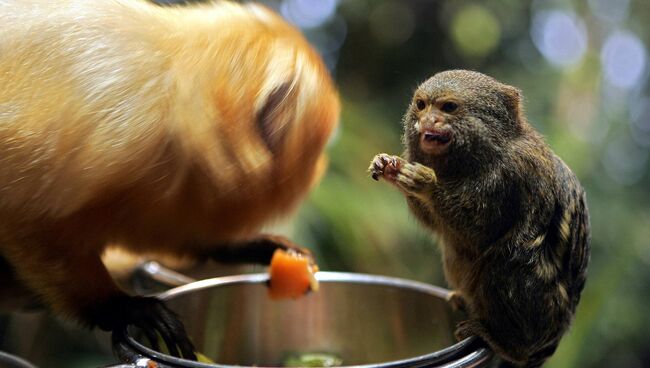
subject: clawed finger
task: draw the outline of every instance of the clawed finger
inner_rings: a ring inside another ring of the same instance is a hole
[[[371,164],[368,170],[371,174],[372,178],[375,180],[379,180],[379,178],[383,175],[384,165],[385,167],[383,160],[382,160],[378,157],[376,157]]]
[[[393,181],[395,177],[400,170],[403,160],[397,156],[388,155],[384,153],[376,155],[371,164],[369,168],[371,175],[374,180],[378,180],[383,177],[389,181]]]
[[[196,360],[197,360],[197,357],[195,353],[195,349],[193,345],[190,340],[186,337],[184,337],[178,340],[178,347],[181,353],[185,359]]]
[[[171,355],[188,359],[196,360],[196,356],[194,353],[194,348],[188,337],[182,324],[174,312],[168,309],[162,304],[159,305],[160,311],[159,315],[163,318],[157,319],[158,325],[158,329]]]
[[[158,341],[158,335],[154,329],[146,328],[142,328],[142,330],[150,344],[150,347],[154,350],[159,351],[160,347]]]
[[[169,354],[175,357],[196,360],[193,345],[187,336],[186,332],[182,323],[174,312],[165,306],[162,301],[151,298],[137,299],[142,308],[139,314],[139,318],[134,319],[133,323],[141,328],[151,345],[152,349],[160,351],[160,345],[159,340],[163,341]]]

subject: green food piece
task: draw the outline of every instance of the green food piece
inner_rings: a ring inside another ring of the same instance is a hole
[[[289,356],[284,362],[283,366],[288,367],[336,367],[342,365],[342,360],[336,356],[332,354],[320,353],[306,353],[302,354],[297,354]]]
[[[195,352],[195,353],[197,357],[197,361],[200,362],[205,363],[216,364],[216,362],[215,362],[203,354],[198,352]]]
[[[157,333],[158,346],[159,346],[158,352],[169,355],[169,352],[166,344],[159,333]],[[203,363],[216,364],[216,362],[212,360],[205,355],[199,352],[196,351],[194,352],[197,358],[197,361]]]

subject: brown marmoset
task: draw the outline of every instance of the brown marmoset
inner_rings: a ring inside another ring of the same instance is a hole
[[[107,243],[120,244],[135,252],[157,252],[237,262],[269,262],[275,249],[296,247],[284,238],[257,235],[264,223],[293,210],[324,170],[323,149],[338,120],[340,99],[322,59],[301,34],[275,14],[261,5],[220,2],[180,7],[161,7],[143,0],[98,0],[26,1],[0,1],[0,199],[0,254],[14,269],[16,274],[56,312],[106,330],[114,330],[130,323],[162,336],[172,354],[193,358],[192,345],[172,311],[156,298],[128,296],[116,286],[99,259]]]
[[[405,194],[409,207],[420,222],[439,235],[446,279],[454,291],[450,301],[467,312],[468,318],[457,326],[456,336],[460,339],[475,335],[483,339],[505,360],[517,366],[533,367],[541,365],[554,351],[570,324],[584,286],[589,255],[589,222],[584,191],[574,174],[551,150],[528,122],[523,112],[521,91],[478,72],[454,70],[436,74],[418,87],[403,120],[404,130],[405,158],[383,154],[376,155],[369,169],[375,179],[382,178],[393,184]]]

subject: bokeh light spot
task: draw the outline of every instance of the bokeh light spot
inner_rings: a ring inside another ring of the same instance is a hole
[[[484,7],[479,5],[470,5],[463,8],[455,15],[451,25],[451,31],[453,40],[458,49],[465,55],[477,57],[485,56],[494,50],[498,45],[501,35],[501,27],[498,21],[492,13]]]
[[[628,16],[630,0],[588,0],[589,5],[591,10],[595,16],[604,21],[621,22],[625,20]]]
[[[280,10],[283,16],[288,20],[301,28],[314,28],[320,26],[332,17],[335,13],[338,1],[336,0],[284,0],[280,7]]]
[[[603,68],[606,81],[617,87],[627,89],[633,87],[639,83],[646,66],[646,50],[641,40],[634,34],[628,32],[618,31],[609,36],[606,40],[601,51],[601,61]]]
[[[533,41],[536,47],[549,62],[557,66],[565,67],[573,65],[582,60],[587,48],[587,32],[582,20],[573,14],[561,11],[554,10],[552,11],[540,11],[535,14],[533,19],[531,31]]]

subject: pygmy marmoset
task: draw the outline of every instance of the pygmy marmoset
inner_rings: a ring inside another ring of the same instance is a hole
[[[455,70],[438,73],[418,87],[404,118],[405,159],[385,154],[376,155],[369,169],[374,179],[383,178],[405,193],[409,208],[424,225],[439,235],[446,279],[453,290],[452,303],[467,312],[468,318],[457,326],[456,336],[460,339],[475,335],[486,341],[498,355],[515,366],[538,367],[555,351],[562,336],[568,329],[584,286],[589,255],[589,223],[584,191],[574,174],[550,149],[524,116],[520,90],[477,72]]]

